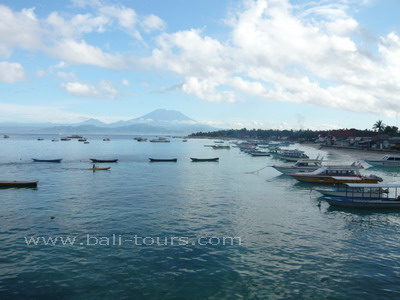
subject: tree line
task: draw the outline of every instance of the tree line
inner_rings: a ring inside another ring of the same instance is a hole
[[[232,129],[213,131],[192,133],[189,137],[200,137],[221,138],[254,139],[271,139],[269,138],[281,139],[285,138],[295,140],[306,140],[308,141],[317,139],[318,137],[333,136],[346,136],[369,137],[379,134],[386,134],[390,136],[399,136],[399,129],[395,126],[386,126],[382,120],[379,120],[373,124],[372,130],[368,129],[362,130],[352,128],[352,129],[322,130],[309,130],[311,129],[303,130],[289,130],[267,129],[268,130],[260,129],[249,129],[245,128],[239,129]]]

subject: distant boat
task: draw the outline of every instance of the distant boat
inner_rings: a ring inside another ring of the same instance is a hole
[[[177,162],[177,158],[167,159],[161,159],[149,158],[150,162]]]
[[[88,140],[85,138],[79,138],[78,141],[81,142],[85,142]]]
[[[37,159],[33,158],[31,159],[35,162],[46,162],[55,163],[59,163],[63,160],[61,159]]]
[[[221,145],[217,144],[219,145],[212,145],[212,148],[216,150],[219,149],[230,149],[230,146],[228,145]]]
[[[67,137],[63,137],[59,140],[64,141],[70,141],[71,139]]]
[[[3,138],[9,138],[9,136],[8,135],[4,135]]]
[[[187,142],[187,139],[183,139],[182,142]]]
[[[89,168],[88,170],[96,171],[101,170],[108,170],[112,167],[95,167],[93,168]]]
[[[36,139],[39,141],[43,141],[45,139],[41,138]]]
[[[38,181],[0,181],[0,188],[36,188],[38,183]]]
[[[219,160],[218,156],[217,158],[189,158],[193,161],[191,162],[218,162]]]
[[[139,142],[146,142],[147,140],[147,138],[137,137],[133,139]]]
[[[78,135],[70,135],[72,136],[67,136],[67,138],[73,139],[71,138],[75,139],[79,139],[84,138],[82,136]]]
[[[89,141],[84,141],[84,144],[89,144]]]
[[[254,157],[258,157],[261,156],[266,157],[264,156],[268,156],[272,155],[268,152],[262,151],[253,151],[255,152],[250,152],[250,155]]]
[[[56,139],[52,139],[52,142],[58,142],[60,140]]]
[[[170,141],[170,140],[163,137],[160,137],[156,139],[151,139],[150,142],[163,143],[169,143]]]
[[[98,159],[89,159],[94,163],[114,163],[118,162],[118,159],[110,159],[106,160]]]
[[[103,138],[103,141],[110,141],[110,138]]]

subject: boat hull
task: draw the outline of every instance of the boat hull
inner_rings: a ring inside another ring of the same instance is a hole
[[[149,161],[152,162],[177,162],[177,158],[169,159],[159,159],[149,158]]]
[[[38,183],[38,181],[0,181],[0,188],[36,188]]]
[[[32,158],[33,161],[36,162],[46,162],[55,163],[59,163],[63,160],[61,159],[56,159],[48,160],[40,159],[36,159]]]
[[[95,159],[89,159],[94,163],[114,163],[118,162],[118,159],[105,160]]]
[[[189,158],[193,161],[191,162],[218,162],[219,160],[219,158],[207,158],[203,159],[197,158]]]
[[[362,199],[354,199],[350,200],[345,198],[337,197],[325,197],[325,199],[330,205],[339,207],[354,208],[387,209],[400,209],[400,201],[396,199],[370,199],[366,200]]]
[[[89,168],[88,170],[96,171],[101,170],[108,170],[112,167],[104,167],[102,168]]]
[[[348,177],[344,176],[341,178],[329,176],[312,176],[298,175],[294,175],[292,174],[291,176],[301,182],[312,183],[334,184],[349,183],[377,183],[382,180],[377,178],[355,177]]]

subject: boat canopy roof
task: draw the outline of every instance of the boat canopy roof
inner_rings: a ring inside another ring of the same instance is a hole
[[[355,183],[344,183],[349,187],[367,188],[400,188],[400,184],[385,184],[379,183],[373,184]]]

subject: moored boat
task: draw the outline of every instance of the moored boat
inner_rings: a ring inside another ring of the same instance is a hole
[[[31,159],[35,162],[46,162],[55,163],[59,163],[63,160],[61,159],[37,159],[33,158]]]
[[[160,137],[156,139],[151,139],[150,142],[157,143],[169,143],[170,141],[170,140],[163,137]]]
[[[279,166],[273,165],[272,167],[278,171],[286,175],[290,174],[299,173],[307,173],[312,172],[322,167],[322,163],[323,159],[321,158],[322,159],[315,158],[317,159],[303,159],[299,160],[292,165],[277,165]]]
[[[310,158],[304,153],[304,151],[296,149],[279,149],[275,154],[276,157],[287,161],[297,161],[301,159],[306,159]]]
[[[164,158],[160,159],[153,158],[149,158],[149,161],[152,162],[177,162],[177,158],[173,158],[167,159]]]
[[[218,162],[219,160],[219,158],[218,157],[214,158],[191,158],[193,157],[189,158],[193,161],[191,162]]]
[[[329,184],[352,183],[377,183],[382,181],[382,178],[374,175],[370,175],[366,176],[360,174],[361,165],[353,163],[352,165],[342,166],[337,165],[337,166],[332,165],[330,166],[324,166],[312,172],[308,173],[300,173],[288,174],[299,181],[303,182],[312,183],[325,183]]]
[[[94,163],[114,163],[118,162],[118,159],[91,159],[93,158],[89,159]]]
[[[89,170],[95,171],[102,170],[108,170],[112,167],[93,167],[88,169]]]
[[[400,155],[384,155],[382,158],[378,159],[365,159],[364,161],[370,165],[372,166],[387,167],[400,167]]]
[[[38,183],[38,181],[0,181],[0,188],[36,188]]]
[[[339,196],[325,196],[324,198],[330,205],[334,206],[352,208],[391,209],[396,208],[400,208],[400,197],[398,194],[398,188],[400,188],[400,184],[346,184],[347,187],[353,189],[362,190],[362,196],[356,195],[351,192],[345,194],[347,195]],[[369,191],[378,189],[385,192],[380,193],[377,195]]]

